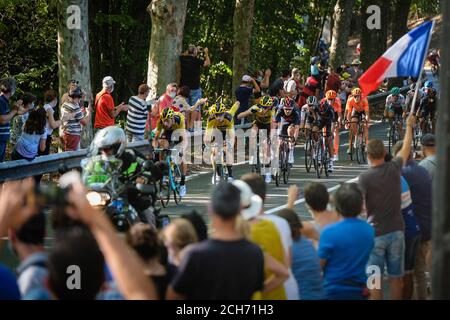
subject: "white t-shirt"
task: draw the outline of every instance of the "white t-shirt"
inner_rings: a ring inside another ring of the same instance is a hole
[[[275,215],[270,214],[261,216],[265,219],[269,220],[274,223],[280,235],[281,240],[285,251],[285,255],[292,257],[291,250],[293,243],[293,241],[290,227],[288,223],[285,219]],[[288,300],[300,300],[299,293],[298,285],[293,275],[291,268],[289,268],[289,278],[285,281],[284,286],[286,294]]]
[[[51,136],[53,131],[53,130],[50,125],[48,119],[47,120],[46,125],[46,129],[48,136]],[[45,104],[44,107],[43,107],[47,115],[47,112],[49,109],[52,115],[54,114],[54,110],[52,106],[49,104]]]
[[[297,84],[296,84],[295,80],[291,79],[287,81],[286,81],[284,86],[284,90],[289,93],[294,92],[296,92],[297,88]]]

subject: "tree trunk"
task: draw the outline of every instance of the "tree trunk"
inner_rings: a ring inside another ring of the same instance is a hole
[[[150,95],[153,96],[163,93],[167,84],[176,81],[176,63],[181,53],[182,47],[183,35],[187,6],[187,0],[152,0],[147,9],[151,17],[152,24],[150,46],[148,62],[147,82],[150,88]]]
[[[251,37],[253,24],[254,4],[254,0],[236,0],[234,14],[233,18],[234,36],[233,61],[233,72],[232,91],[234,97],[234,92],[241,82],[242,76],[248,72],[248,68],[250,61],[250,51]]]
[[[75,79],[79,81],[82,88],[86,94],[86,99],[92,103],[92,93],[90,79],[89,48],[88,21],[88,0],[58,0],[58,44],[59,92],[60,96],[67,92],[67,84],[69,79]],[[81,146],[86,148],[92,139],[92,122],[84,127],[81,140]],[[68,7],[74,9],[67,12]]]
[[[353,13],[353,7],[356,0],[338,0],[334,8],[334,14],[333,18],[334,22],[331,45],[330,50],[330,65],[336,68],[340,65],[346,62],[346,54],[348,47],[348,42],[350,31],[349,29]]]
[[[392,45],[405,34],[408,32],[408,18],[411,4],[412,0],[393,0],[394,9],[391,23],[392,35]]]
[[[389,18],[390,1],[382,0],[363,0],[361,8],[362,20],[361,45],[361,58],[363,70],[367,70],[387,49],[388,29],[390,19]],[[368,20],[373,13],[367,14],[367,8],[372,5],[376,5],[380,7],[381,11],[380,19],[381,17],[381,29],[369,29],[367,25]]]

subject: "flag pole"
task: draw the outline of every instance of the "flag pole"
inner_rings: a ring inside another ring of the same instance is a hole
[[[423,71],[428,54],[428,52],[430,44],[435,23],[435,20],[432,20],[432,26],[430,32],[429,38],[428,39],[424,57],[421,69],[420,70],[419,76],[417,81],[411,108],[411,114],[414,114],[416,105],[416,103],[420,87],[421,84]]]

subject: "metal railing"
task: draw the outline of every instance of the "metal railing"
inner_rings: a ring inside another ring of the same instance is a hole
[[[31,161],[25,160],[19,160],[0,163],[0,182],[13,179],[18,179],[48,173],[58,172],[61,165],[65,165],[69,169],[79,168],[81,160],[87,157],[87,149],[81,149],[83,150],[75,151],[65,152],[38,157]],[[133,148],[145,155],[149,153],[151,149],[148,141],[143,141],[141,142],[135,142],[128,144],[128,148]],[[377,105],[383,103],[389,94],[389,92],[370,95],[368,98],[370,105]],[[250,128],[251,124],[244,124],[235,126],[236,129],[246,129]],[[204,133],[197,130],[196,132],[190,134],[191,139],[192,138]],[[401,88],[401,92],[406,92],[410,88],[406,86]]]

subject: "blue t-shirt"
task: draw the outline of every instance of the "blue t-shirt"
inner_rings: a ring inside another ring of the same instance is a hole
[[[311,65],[310,69],[311,75],[312,76],[316,76],[320,74],[319,69],[317,64],[313,64],[315,65]]]
[[[0,264],[0,300],[20,300],[21,298],[19,289],[16,278],[12,272],[4,266]]]
[[[413,208],[416,218],[420,228],[421,238],[422,241],[427,241],[431,239],[432,211],[432,181],[426,169],[420,166],[414,161],[408,161],[406,166],[403,168],[402,173],[410,188]]]
[[[401,180],[402,193],[401,196],[401,206],[403,218],[405,222],[405,239],[410,239],[416,236],[420,233],[419,225],[418,224],[414,213],[411,195],[410,189],[406,180],[402,175]]]
[[[347,291],[361,291],[361,287],[366,285],[367,280],[366,267],[369,257],[374,245],[375,230],[366,222],[357,218],[346,218],[346,219],[326,227],[322,232],[319,243],[318,256],[322,259],[327,260],[324,270],[324,287],[326,294],[332,295],[333,293]]]
[[[240,86],[235,90],[236,100],[240,102],[240,105],[238,111],[236,112],[236,116],[240,113],[245,111],[249,108],[250,100],[251,95],[252,97],[253,92],[253,88],[246,86]]]
[[[320,261],[316,251],[311,240],[302,237],[299,239],[293,242],[292,249],[292,272],[298,284],[299,290],[299,295],[302,300],[320,300],[324,298],[324,294],[323,290],[322,281]]]
[[[16,145],[15,149],[18,153],[24,157],[29,159],[33,159],[37,156],[39,148],[40,140],[43,139],[45,140],[47,137],[47,133],[44,129],[44,133],[40,135],[38,134],[30,134],[23,132],[18,141]]]
[[[0,141],[8,141],[10,137],[10,125],[9,120],[8,122],[4,124],[0,124]],[[6,115],[10,112],[10,108],[8,100],[4,95],[0,95],[0,115]]]

